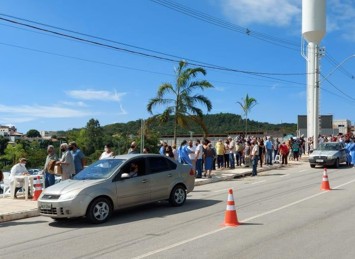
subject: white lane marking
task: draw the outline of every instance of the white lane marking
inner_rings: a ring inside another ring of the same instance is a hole
[[[199,239],[203,238],[207,236],[212,235],[219,232],[231,228],[229,227],[222,227],[222,228],[202,234],[180,242],[155,250],[152,251],[141,255],[137,257],[134,257],[134,259],[139,259],[143,258],[162,252],[190,242]],[[294,202],[288,204],[272,210],[262,213],[246,219],[240,222],[242,225],[242,223],[250,221],[279,211],[290,207],[296,205],[300,203],[314,198],[327,193],[330,191],[320,191],[322,192],[307,197]],[[337,189],[352,183],[355,182],[355,179],[350,181],[332,188],[333,189]]]
[[[257,181],[250,184],[256,184],[264,182],[266,182],[266,180],[260,180],[262,181]]]
[[[171,245],[160,249],[155,250],[145,254],[132,258],[135,259],[139,259],[147,257],[170,249],[196,240],[213,234],[217,233],[226,229],[230,227],[222,227],[222,228],[214,230],[198,236],[182,241]]]

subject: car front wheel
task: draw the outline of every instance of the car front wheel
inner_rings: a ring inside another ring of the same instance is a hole
[[[91,203],[87,211],[86,216],[89,220],[91,222],[95,224],[98,224],[106,222],[108,220],[112,213],[112,206],[110,202],[107,198],[98,198],[91,202]]]
[[[339,158],[337,158],[334,163],[334,167],[337,168],[339,168]]]
[[[186,200],[186,195],[187,197],[186,191],[184,187],[180,185],[178,185],[174,187],[170,195],[169,201],[172,206],[179,206],[183,205]]]

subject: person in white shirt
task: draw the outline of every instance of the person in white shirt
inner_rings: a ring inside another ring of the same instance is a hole
[[[99,160],[111,157],[115,156],[114,155],[113,151],[111,150],[112,146],[110,144],[106,144],[104,148],[104,151],[100,156]]]
[[[29,173],[26,167],[27,159],[23,158],[19,158],[19,163],[15,164],[11,169],[9,178],[10,180],[10,184],[12,185],[15,180],[15,176],[24,175],[28,175]],[[17,193],[24,185],[24,179],[17,179],[14,194],[14,198],[17,198]],[[29,198],[32,198],[30,194],[29,192]]]
[[[203,149],[203,145],[201,144],[199,139],[197,139],[196,142],[195,159],[196,157],[196,178],[202,178],[202,165]]]
[[[195,170],[196,164],[196,157],[195,153],[196,149],[196,146],[193,145],[193,141],[191,140],[190,140],[187,147],[189,151],[190,151],[188,155],[192,163],[193,170]]]
[[[257,167],[259,156],[259,150],[258,141],[257,143],[254,139],[254,143],[251,152],[252,168],[252,176],[256,176],[257,174]]]

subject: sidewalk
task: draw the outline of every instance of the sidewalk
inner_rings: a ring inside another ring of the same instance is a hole
[[[19,199],[13,199],[8,197],[4,198],[0,194],[0,227],[2,222],[5,222],[20,219],[31,217],[39,216],[39,213],[37,209],[37,201],[33,201],[31,200],[25,201],[24,197],[19,196]],[[212,171],[212,178],[203,178],[195,180],[195,186],[207,184],[241,177],[250,176],[252,171],[252,167],[238,167],[234,169],[230,169],[216,170]],[[264,165],[263,167],[257,166],[258,174],[271,170],[276,169],[282,167],[282,165],[274,163],[272,166]],[[308,159],[304,155],[300,161],[289,161],[289,166],[308,161]]]

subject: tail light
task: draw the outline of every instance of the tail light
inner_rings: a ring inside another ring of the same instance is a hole
[[[189,175],[194,176],[195,176],[195,173],[193,169],[191,167],[189,174]]]

